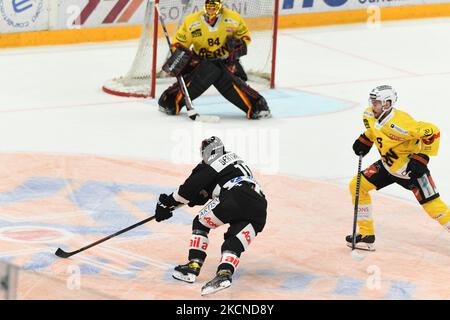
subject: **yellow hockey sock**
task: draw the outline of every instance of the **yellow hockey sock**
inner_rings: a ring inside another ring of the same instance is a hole
[[[422,206],[429,216],[440,223],[446,230],[450,232],[450,210],[448,206],[439,198],[437,198],[433,200],[422,205]]]
[[[374,221],[372,215],[372,211],[371,198],[368,192],[377,188],[371,183],[363,176],[361,176],[360,190],[359,194],[358,211],[357,219],[358,227],[358,232],[362,235],[374,235]],[[351,181],[349,186],[352,197],[352,203],[355,204],[356,192],[356,187],[357,177],[355,176]]]

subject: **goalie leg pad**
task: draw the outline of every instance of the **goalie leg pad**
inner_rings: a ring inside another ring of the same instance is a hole
[[[271,113],[264,98],[255,90],[248,85],[240,78],[231,73],[224,65],[220,67],[223,69],[223,74],[214,84],[215,88],[229,101],[246,113],[247,118],[253,118],[252,115],[263,110]]]
[[[194,100],[202,94],[216,81],[220,78],[222,71],[214,64],[208,61],[201,61],[193,70],[192,72],[184,76],[185,83],[191,100]],[[185,104],[184,97],[178,82],[166,89],[161,96],[158,102],[162,110],[168,114],[174,115],[179,113]]]

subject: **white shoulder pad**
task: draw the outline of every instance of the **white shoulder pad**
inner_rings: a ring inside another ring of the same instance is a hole
[[[210,164],[210,165],[216,172],[220,172],[225,168],[231,163],[241,160],[242,161],[240,157],[233,152],[229,153],[226,153],[220,157]]]

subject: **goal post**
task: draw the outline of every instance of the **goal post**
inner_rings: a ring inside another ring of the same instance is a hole
[[[130,69],[126,75],[107,81],[102,88],[106,93],[128,97],[156,97],[156,85],[165,75],[160,69],[170,53],[159,26],[158,15],[154,4],[158,4],[160,11],[168,26],[170,35],[173,36],[175,32],[183,22],[186,16],[203,9],[204,0],[147,0],[143,25],[138,49]],[[241,14],[250,31],[252,40],[248,50],[248,54],[240,59],[243,66],[248,75],[251,82],[263,83],[266,87],[275,88],[276,58],[278,27],[279,0],[224,0],[224,6]]]

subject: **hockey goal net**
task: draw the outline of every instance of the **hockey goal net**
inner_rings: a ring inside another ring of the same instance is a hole
[[[103,90],[110,94],[128,97],[155,97],[157,80],[165,77],[161,69],[169,54],[169,50],[160,27],[154,3],[158,4],[160,12],[167,25],[171,38],[181,25],[187,15],[203,9],[204,0],[147,0],[143,27],[137,52],[131,67],[126,75],[108,81],[103,85]],[[224,6],[241,14],[245,21],[251,33],[252,42],[249,47],[247,55],[241,58],[241,62],[249,77],[249,81],[264,83],[267,87],[275,88],[275,73],[276,47],[278,23],[278,10],[279,0],[224,0]]]

